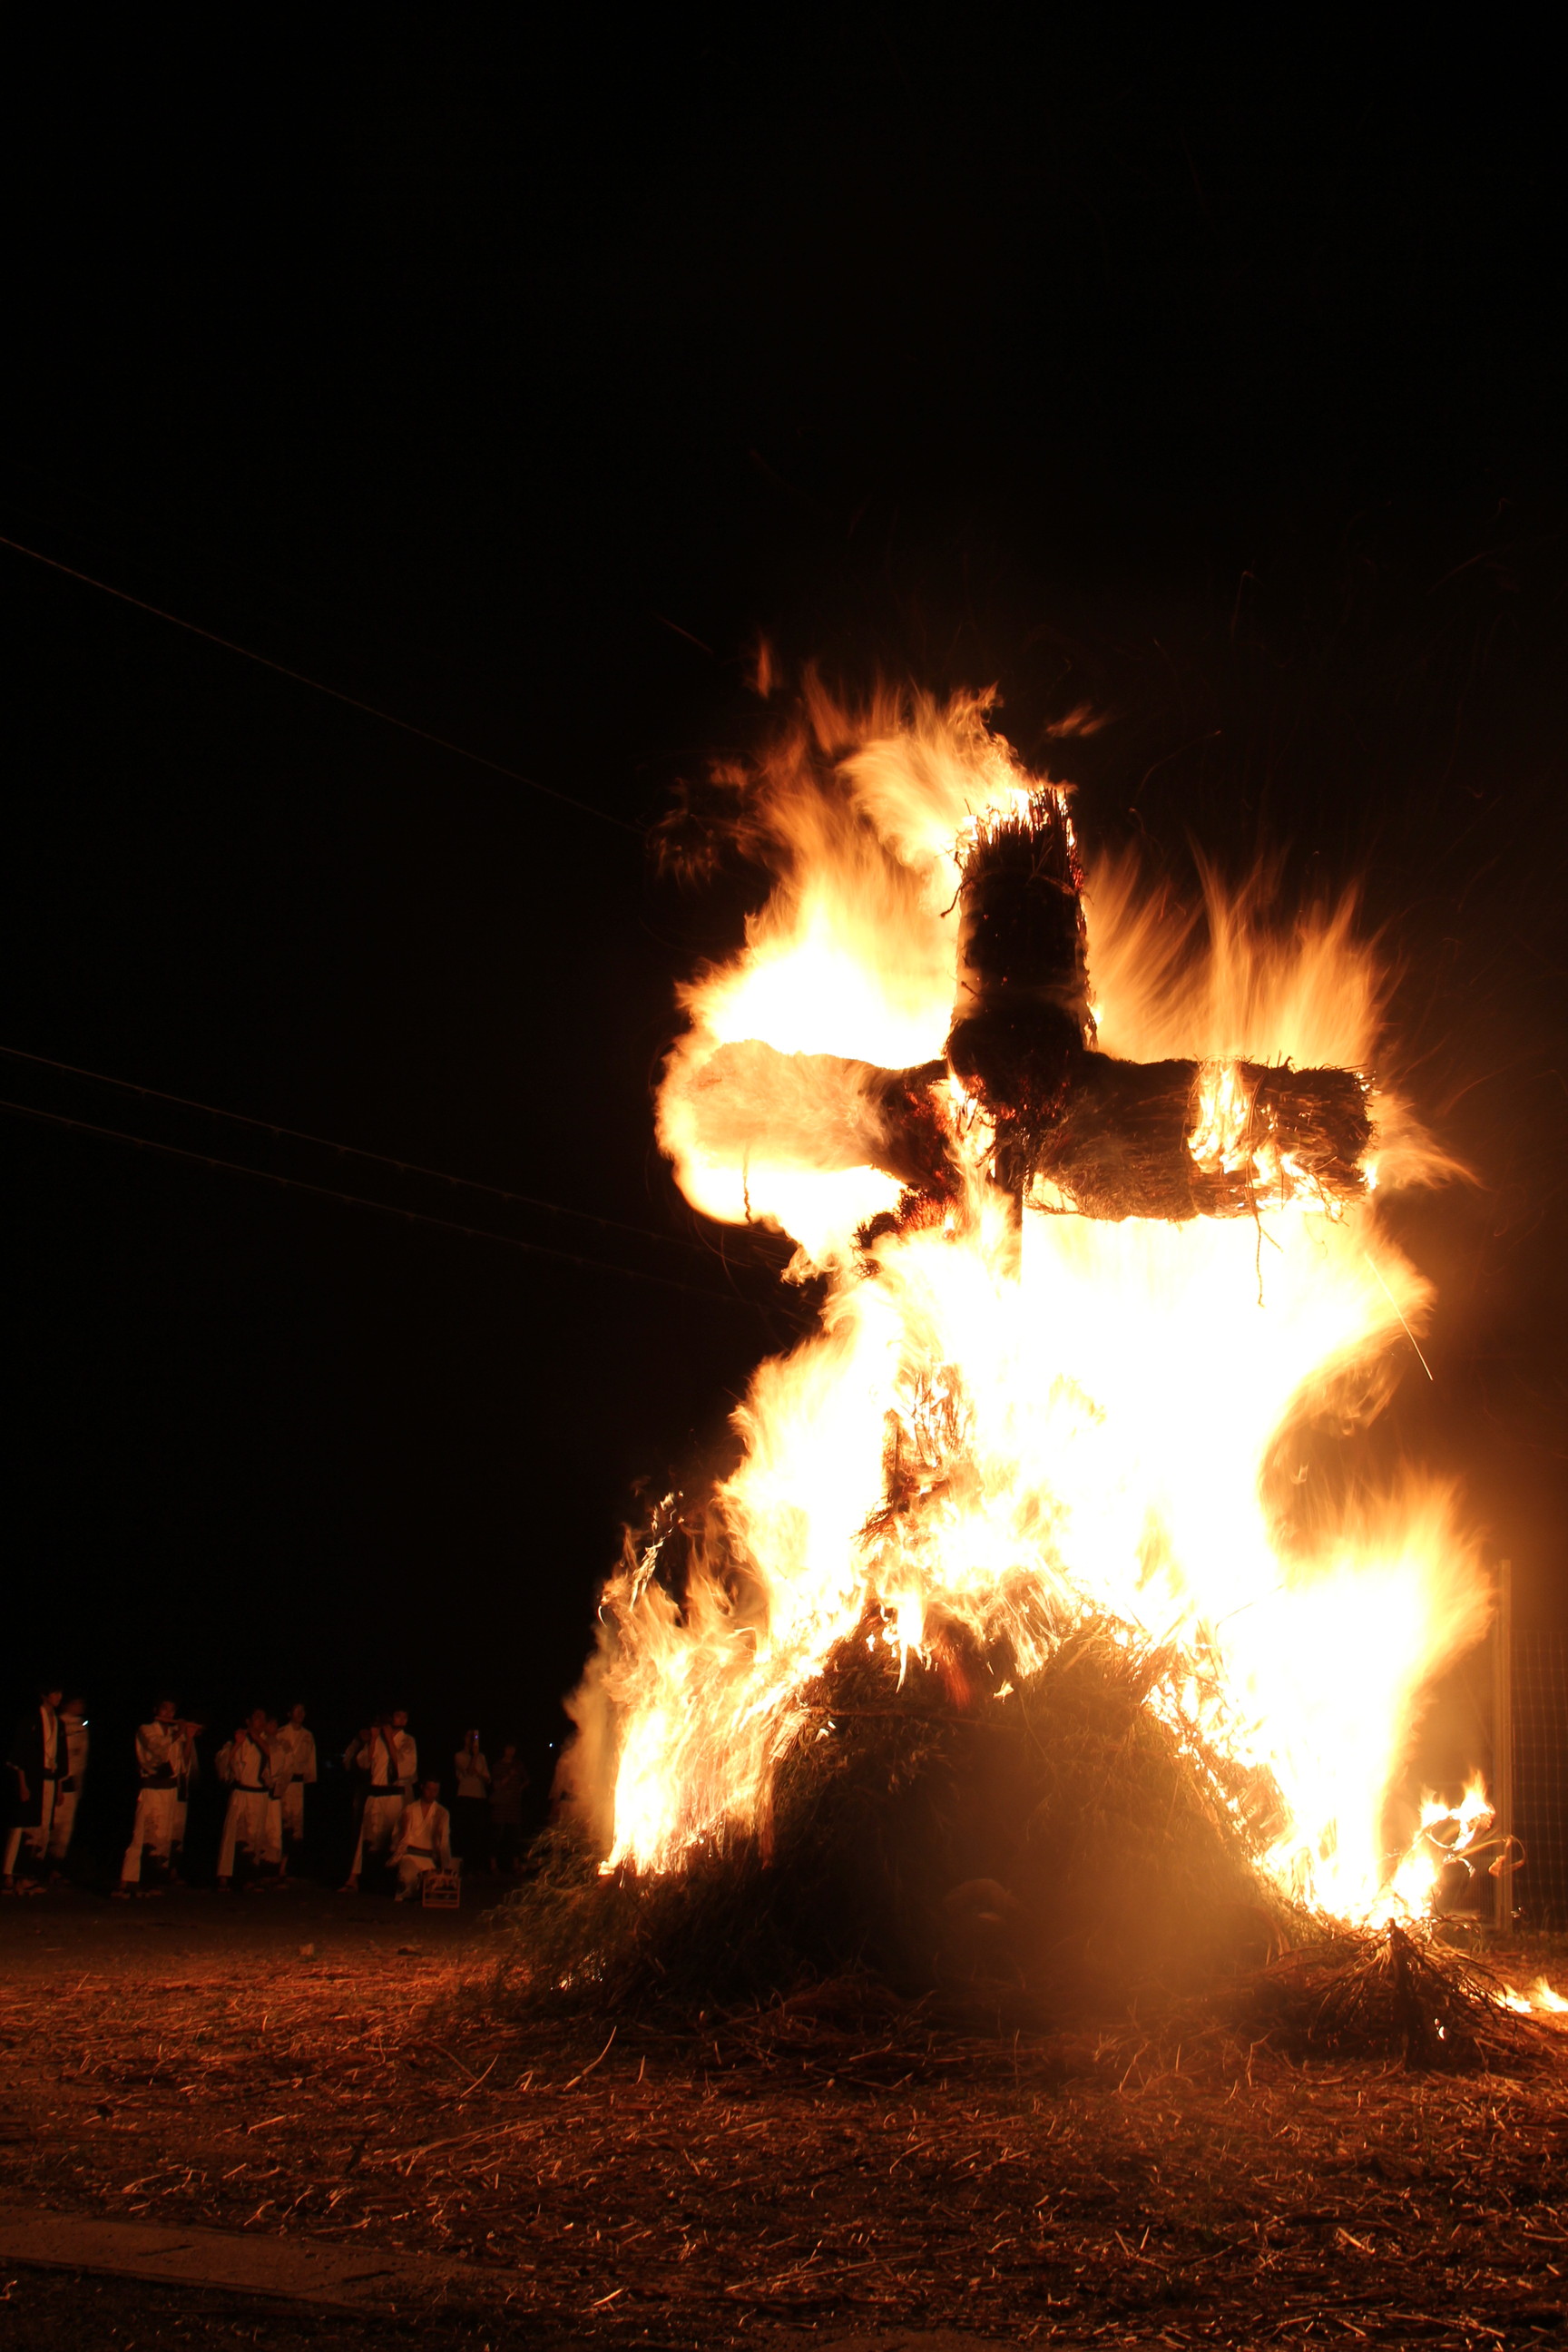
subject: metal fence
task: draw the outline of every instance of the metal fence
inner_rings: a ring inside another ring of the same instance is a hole
[[[1525,1851],[1525,1865],[1515,1874],[1513,1890],[1518,1913],[1530,1927],[1568,1929],[1568,1633],[1515,1629],[1511,1644],[1512,1736],[1514,1826]]]

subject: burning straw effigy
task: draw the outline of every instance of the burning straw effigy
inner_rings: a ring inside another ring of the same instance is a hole
[[[798,1244],[791,1278],[817,1286],[819,1329],[790,1356],[762,1365],[736,1421],[741,1463],[704,1492],[668,1497],[606,1589],[563,1781],[568,1801],[519,1910],[515,1968],[536,1994],[597,2000],[754,2000],[859,1974],[951,2015],[1038,2025],[1243,1981],[1302,2046],[1395,2046],[1425,2064],[1495,2055],[1510,2024],[1485,1979],[1416,1941],[1440,1859],[1431,1843],[1390,1848],[1387,1808],[1432,1679],[1485,1630],[1487,1585],[1441,1479],[1372,1495],[1344,1451],[1385,1402],[1431,1297],[1377,1216],[1382,1193],[1447,1171],[1393,1089],[1371,1077],[1382,984],[1347,904],[1269,928],[1256,895],[1209,892],[1206,940],[1112,865],[1085,870],[1065,791],[1023,772],[979,700],[886,702],[853,718],[809,681],[795,725],[757,768],[722,772],[731,830],[773,878],[739,955],[693,982],[659,1097],[659,1138],[689,1199],[711,1217],[769,1223]]]

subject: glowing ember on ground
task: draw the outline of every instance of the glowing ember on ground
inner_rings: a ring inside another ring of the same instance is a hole
[[[1131,868],[1089,866],[1077,951],[1085,993],[1015,986],[1007,941],[977,913],[977,847],[1062,859],[1056,920],[1071,961],[1077,854],[1064,795],[1023,772],[978,701],[883,703],[854,718],[809,688],[803,717],[761,772],[729,787],[777,878],[738,956],[683,992],[690,1025],[667,1066],[658,1130],[689,1199],[715,1219],[770,1221],[799,1244],[792,1274],[826,1278],[819,1331],[757,1372],[737,1420],[745,1455],[713,1497],[705,1551],[678,1600],[660,1580],[653,1539],[606,1590],[600,1648],[577,1698],[576,1789],[611,1864],[664,1873],[700,1844],[759,1824],[777,1760],[804,1726],[803,1692],[837,1646],[866,1626],[905,1663],[955,1622],[1031,1673],[1049,1643],[1089,1613],[1180,1653],[1187,1668],[1155,1696],[1177,1734],[1227,1759],[1279,1885],[1324,1910],[1362,1921],[1425,1911],[1445,1856],[1436,1807],[1404,1856],[1386,1852],[1384,1809],[1432,1680],[1486,1630],[1489,1588],[1447,1482],[1413,1470],[1377,1494],[1307,1474],[1304,1435],[1319,1419],[1361,1425],[1380,1410],[1427,1319],[1432,1293],[1379,1221],[1377,1195],[1445,1173],[1441,1156],[1375,1071],[1383,978],[1347,902],[1269,927],[1262,892],[1208,890],[1205,930],[1142,896]],[[1136,1214],[1142,1184],[1172,1207]]]

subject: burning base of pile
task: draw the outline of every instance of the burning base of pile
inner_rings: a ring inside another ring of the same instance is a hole
[[[529,2006],[659,2011],[672,2022],[765,2011],[799,2030],[803,2015],[850,2013],[879,2041],[889,2032],[1133,2033],[1142,2047],[1268,2047],[1289,2059],[1399,2061],[1417,2070],[1523,2072],[1563,2048],[1555,2022],[1534,2015],[1488,1963],[1444,1948],[1415,1924],[1357,1929],[1288,1902],[1260,1864],[1264,1829],[1247,1825],[1258,1800],[1164,1702],[1183,1664],[1105,1619],[1076,1625],[1033,1675],[1008,1681],[1001,1656],[939,1642],[927,1666],[858,1635],[840,1644],[816,1685],[773,1778],[771,1817],[753,1832],[694,1847],[678,1870],[604,1870],[588,1843],[569,1831],[549,1832],[534,1852],[535,1874],[514,1905],[503,1976]]]
[[[901,1685],[895,1654],[858,1635],[841,1644],[805,1696],[801,1720],[773,1774],[770,1817],[751,1832],[695,1848],[676,1871],[602,1873],[591,1853],[559,1832],[546,1842],[519,1911],[520,1967],[533,1990],[611,2004],[653,1999],[691,2006],[792,1995],[805,1984],[867,1972],[904,1999],[935,1995],[943,2006],[1021,2025],[1114,2013],[1155,1988],[1173,1995],[1264,1964],[1294,1937],[1295,1915],[1257,1868],[1218,1759],[1208,1757],[1153,1704],[1174,1663],[1104,1620],[1072,1629],[1036,1674],[1012,1681],[1000,1656],[947,1648],[931,1666],[910,1658]]]
[[[695,1851],[681,1869],[659,1875],[605,1870],[571,1832],[549,1832],[534,1851],[535,1874],[512,1906],[500,1982],[525,2008],[653,2014],[678,2027],[721,2017],[756,2037],[928,2049],[933,2035],[1027,2037],[1038,2051],[1115,2053],[1156,2072],[1183,2051],[1249,2075],[1253,2057],[1266,2047],[1285,2062],[1399,2062],[1411,2070],[1521,2075],[1563,2062],[1561,2021],[1531,2010],[1489,1962],[1446,1948],[1421,1924],[1353,1927],[1289,1905],[1261,1872],[1208,1773],[1147,1703],[1162,1662],[1100,1626],[1081,1628],[1036,1676],[982,1707],[955,1707],[933,1673],[907,1678],[857,1642],[845,1645],[818,1686],[816,1727],[803,1731],[779,1768],[771,1833]]]

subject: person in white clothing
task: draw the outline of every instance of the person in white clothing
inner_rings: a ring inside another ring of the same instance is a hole
[[[363,1776],[370,1774],[373,1744],[382,1737],[390,1741],[395,1760],[395,1775],[405,1802],[414,1795],[417,1766],[417,1743],[406,1730],[407,1710],[396,1709],[376,1718],[375,1723],[356,1734],[342,1753],[345,1770]]]
[[[282,1824],[287,1851],[299,1848],[304,1839],[305,1790],[318,1781],[315,1738],[306,1724],[306,1706],[296,1702],[279,1730],[278,1741],[283,1756]]]
[[[79,1696],[67,1696],[59,1714],[66,1742],[63,1776],[58,1782],[48,1847],[51,1878],[61,1878],[73,1835],[74,1824],[89,1758],[89,1737],[84,1700]]]
[[[439,1802],[439,1781],[431,1778],[421,1784],[418,1795],[403,1809],[392,1849],[392,1860],[396,1869],[398,1883],[395,1900],[400,1903],[414,1896],[421,1878],[430,1871],[452,1869],[449,1814]]]
[[[257,1707],[218,1756],[217,1769],[231,1789],[219,1853],[216,1884],[224,1891],[232,1885],[237,1852],[245,1851],[254,1867],[277,1871],[282,1859],[277,1839],[280,1811],[274,1794],[274,1775],[279,1764],[267,1732],[267,1712]]]
[[[396,1728],[395,1715],[389,1711],[362,1734],[348,1752],[366,1779],[357,1841],[350,1873],[342,1892],[357,1894],[366,1855],[378,1862],[384,1859],[397,1829],[405,1802],[402,1777],[405,1751],[412,1755],[413,1742]]]
[[[166,1696],[157,1701],[152,1719],[139,1727],[134,1739],[140,1786],[131,1840],[122,1863],[120,1884],[114,1893],[123,1900],[141,1886],[143,1853],[150,1849],[160,1881],[167,1880],[174,1835],[179,1780],[187,1767],[191,1727],[178,1721],[175,1699]]]
[[[25,1841],[31,1860],[42,1866],[51,1832],[58,1783],[64,1771],[65,1745],[60,1727],[61,1686],[40,1686],[37,1705],[21,1718],[15,1730],[6,1767],[13,1787],[13,1819],[5,1841],[3,1863],[0,1866],[0,1893],[16,1894],[16,1866]],[[28,1881],[28,1892],[41,1892],[41,1882]]]

